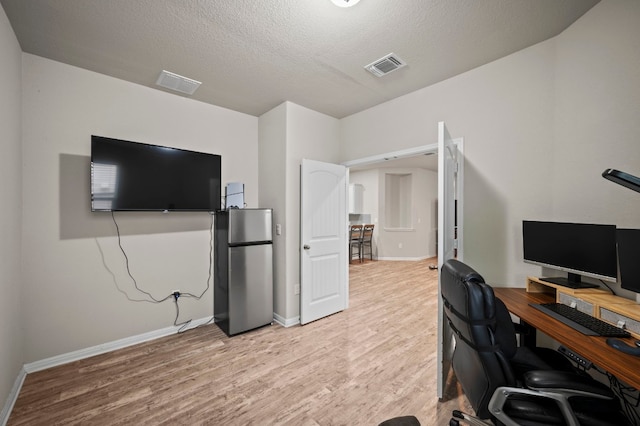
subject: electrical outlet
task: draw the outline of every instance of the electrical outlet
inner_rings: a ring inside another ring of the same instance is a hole
[[[294,289],[294,293],[295,295],[299,295],[300,293],[300,285],[298,284],[296,285],[295,285]]]
[[[401,243],[399,243],[398,246],[399,249],[402,249],[403,248],[403,244]]]

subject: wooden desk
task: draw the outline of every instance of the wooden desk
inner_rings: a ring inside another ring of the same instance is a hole
[[[587,336],[545,314],[530,306],[529,303],[546,303],[555,301],[555,297],[547,293],[527,293],[524,288],[496,288],[494,290],[496,296],[504,302],[509,311],[526,323],[547,335],[604,370],[612,374],[622,381],[636,389],[640,389],[640,357],[629,355],[612,348],[606,344],[606,337]],[[633,346],[636,339],[628,338],[623,340]]]

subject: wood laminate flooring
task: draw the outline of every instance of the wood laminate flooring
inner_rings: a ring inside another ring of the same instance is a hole
[[[456,385],[448,386],[448,402],[438,402],[436,395],[437,271],[427,268],[435,259],[417,262],[367,261],[350,265],[350,307],[344,311],[304,326],[284,327],[273,325],[229,338],[214,324],[28,375],[8,421],[8,426],[27,425],[293,425],[374,425],[394,416],[415,415],[424,426],[448,424],[452,408],[468,410],[468,404]]]

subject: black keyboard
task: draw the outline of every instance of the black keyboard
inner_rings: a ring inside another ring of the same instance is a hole
[[[629,337],[630,333],[621,328],[617,327],[597,318],[593,317],[574,308],[560,303],[546,303],[544,304],[531,304],[529,305],[586,335],[612,337]]]

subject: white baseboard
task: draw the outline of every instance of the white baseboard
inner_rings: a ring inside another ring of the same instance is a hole
[[[285,318],[275,313],[274,314],[274,320],[281,325],[285,327],[290,327],[296,325],[300,323],[300,318],[299,316],[292,318]]]
[[[79,360],[130,346],[163,337],[176,333],[181,328],[178,326],[171,326],[165,328],[121,339],[68,353],[25,364],[19,374],[0,414],[0,426],[5,426],[15,403],[27,374]],[[211,317],[207,317],[191,321],[186,330],[213,321]]]
[[[130,346],[174,334],[181,328],[173,325],[165,328],[125,338],[110,342],[52,357],[26,364],[24,366],[26,373],[30,373],[61,365]],[[187,329],[212,321],[210,317],[192,320]]]
[[[395,261],[420,261],[432,258],[435,256],[422,256],[420,257],[379,257],[378,260]]]
[[[4,426],[8,423],[9,416],[14,406],[22,386],[27,374],[26,369],[25,371],[24,366],[19,373],[9,394],[6,400],[3,408],[0,414],[0,425]]]
[[[0,426],[5,426],[15,403],[27,374],[105,353],[174,334],[181,328],[173,325],[165,328],[121,339],[63,354],[26,364],[24,365],[15,381],[14,385],[0,414]],[[300,323],[299,316],[297,317],[286,319],[274,313],[274,320],[283,326],[288,327],[296,325]],[[208,322],[213,322],[211,317],[207,317],[196,320],[193,320],[187,329],[199,326]]]

